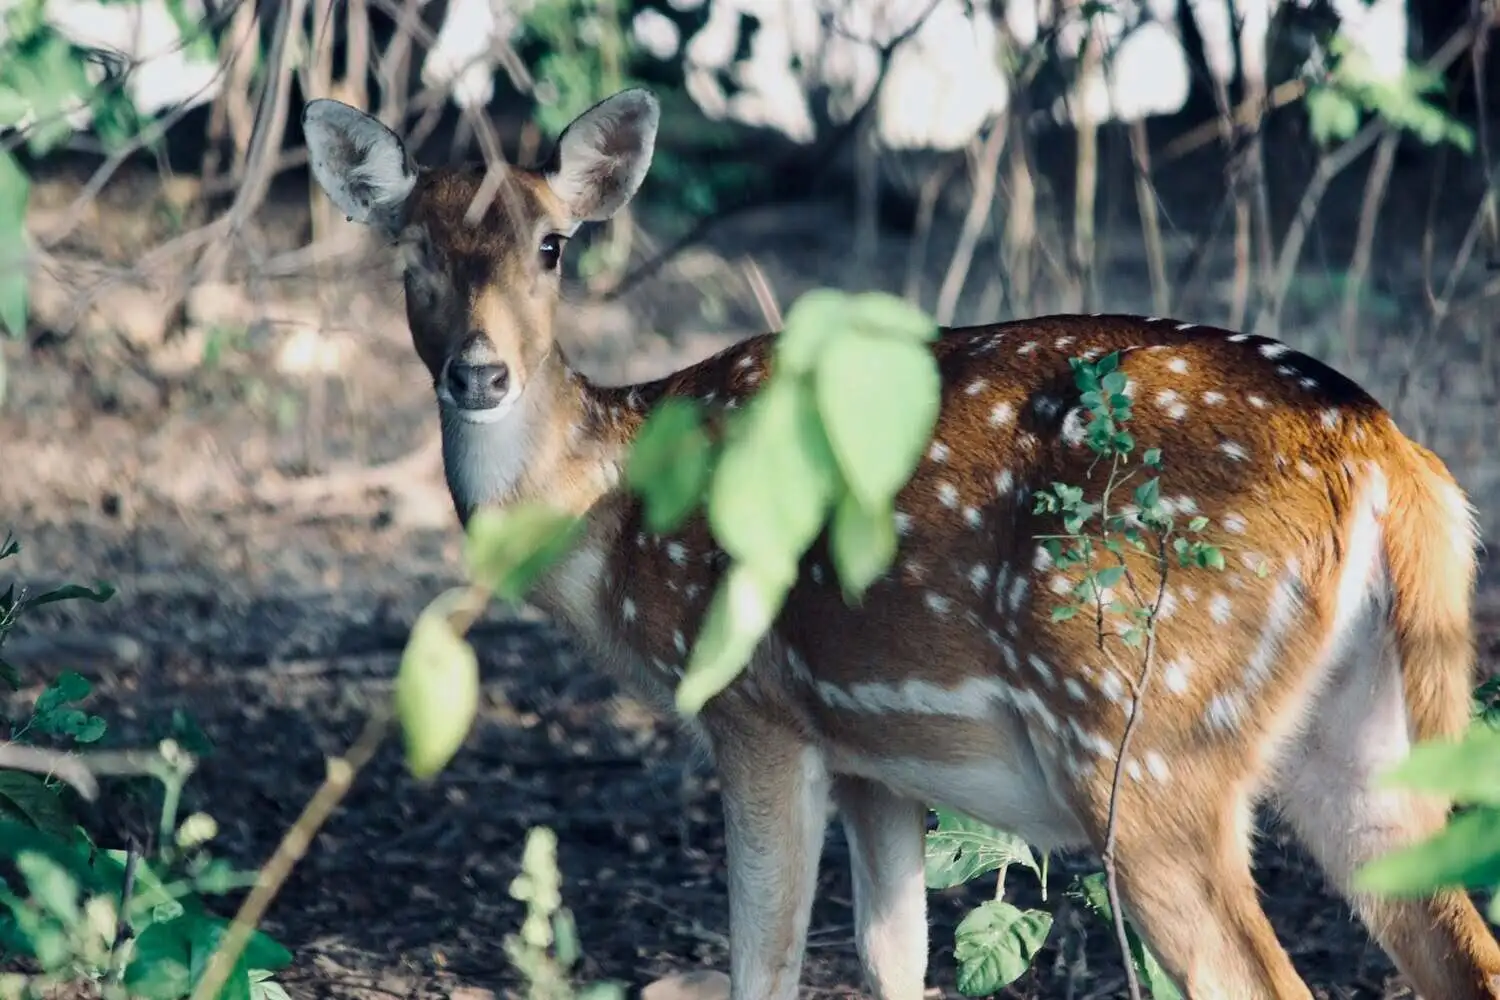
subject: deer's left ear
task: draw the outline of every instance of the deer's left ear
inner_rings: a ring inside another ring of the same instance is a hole
[[[302,115],[311,168],[315,178],[341,212],[353,220],[376,228],[393,237],[400,228],[403,207],[417,179],[401,140],[379,120],[348,105],[328,98],[308,102]]]
[[[660,115],[659,102],[648,90],[636,88],[619,92],[582,113],[564,129],[543,175],[575,221],[602,221],[612,216],[634,196],[650,168]]]

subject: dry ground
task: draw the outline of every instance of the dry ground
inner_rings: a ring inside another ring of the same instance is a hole
[[[26,545],[17,570],[35,586],[59,579],[110,579],[120,592],[108,605],[48,608],[8,649],[35,686],[63,668],[81,669],[99,685],[94,705],[124,742],[150,739],[179,707],[197,719],[216,747],[193,786],[191,806],[213,812],[224,831],[220,849],[245,866],[263,860],[323,774],[323,759],[352,740],[372,704],[386,697],[407,629],[421,604],[457,578],[458,538],[431,445],[435,433],[429,392],[402,328],[388,259],[378,251],[315,282],[306,276],[212,290],[195,298],[187,331],[169,343],[124,349],[96,316],[89,331],[6,346],[10,391],[0,418],[0,514]],[[519,919],[507,892],[527,827],[543,822],[558,831],[566,894],[588,952],[585,973],[641,983],[698,964],[726,968],[721,825],[712,777],[690,769],[672,730],[595,673],[545,623],[496,611],[475,632],[485,679],[482,713],[466,748],[437,781],[421,786],[403,775],[395,742],[387,744],[276,901],[266,926],[297,954],[284,982],[295,997],[441,997],[462,988],[511,993],[517,985],[499,944]],[[1413,431],[1452,463],[1492,526],[1497,472],[1487,429],[1494,405],[1488,325],[1472,314],[1435,339],[1421,342],[1415,246],[1431,180],[1421,162],[1398,176],[1373,280],[1380,299],[1353,346],[1336,343],[1327,320],[1338,304],[1318,291],[1324,261],[1345,260],[1359,188],[1345,193],[1310,252],[1310,291],[1289,318],[1287,339],[1365,379]],[[761,325],[736,259],[755,255],[783,304],[814,283],[899,289],[907,238],[890,233],[871,261],[850,261],[846,210],[833,203],[765,210],[739,219],[617,305],[575,297],[566,314],[574,359],[599,378],[644,378],[705,354]],[[1267,906],[1301,970],[1328,997],[1400,995],[1384,958],[1274,828],[1259,848]],[[1064,913],[1045,959],[1007,997],[1118,996],[1120,973],[1103,926]],[[806,977],[808,996],[858,995],[844,844],[831,834]],[[1148,311],[1133,227],[1122,227],[1109,246],[1104,284],[1109,309]],[[932,983],[953,997],[952,925],[988,887],[934,894]],[[260,223],[261,252],[274,255],[305,240],[305,193],[290,181]],[[1191,206],[1218,185],[1216,168],[1195,164],[1164,185],[1175,226],[1193,230]],[[109,189],[92,237],[131,230],[147,210],[127,178]],[[1451,246],[1473,179],[1448,180],[1455,206],[1438,245]],[[1186,319],[1222,321],[1223,261],[1208,295]],[[37,196],[42,213],[67,202],[78,182],[58,177]],[[402,472],[365,491],[360,469],[400,459]],[[1079,863],[1056,862],[1049,899],[1056,900]],[[327,378],[305,374],[322,357],[332,369]],[[1036,890],[1014,875],[1020,898],[1036,900]]]

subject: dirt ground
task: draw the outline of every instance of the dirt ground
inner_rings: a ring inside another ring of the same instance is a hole
[[[130,325],[117,303],[70,335],[4,345],[9,387],[0,421],[0,513],[26,546],[15,570],[34,587],[63,579],[109,579],[120,591],[108,605],[62,605],[37,615],[7,650],[35,687],[62,669],[79,669],[97,682],[94,704],[122,744],[154,738],[177,708],[196,719],[216,747],[192,786],[189,806],[209,810],[222,826],[220,850],[245,867],[263,861],[373,705],[388,697],[400,649],[417,609],[458,577],[458,536],[438,466],[430,389],[405,337],[390,258],[377,249],[326,271],[210,289],[193,299],[187,329],[161,345],[108,335]],[[264,925],[297,955],[282,980],[294,997],[428,997],[514,993],[517,981],[500,947],[521,913],[507,893],[527,827],[546,823],[558,832],[565,901],[575,912],[587,956],[583,973],[640,984],[697,965],[727,969],[722,829],[713,778],[690,765],[672,727],[620,692],[536,617],[497,609],[474,632],[485,680],[481,716],[462,754],[430,785],[407,778],[389,740],[289,881]],[[1433,182],[1431,159],[1402,157],[1372,273],[1376,297],[1353,345],[1338,341],[1330,278],[1347,258],[1363,173],[1341,188],[1309,249],[1303,293],[1288,314],[1284,337],[1368,382],[1413,435],[1435,447],[1472,491],[1491,534],[1500,483],[1489,440],[1495,367],[1485,309],[1471,310],[1425,340],[1417,249]],[[770,208],[735,219],[620,302],[604,305],[574,288],[564,317],[574,360],[596,378],[649,378],[762,327],[739,261],[754,256],[783,307],[812,284],[900,290],[910,236],[891,230],[868,259],[851,256],[847,206],[834,202]],[[1383,956],[1276,827],[1257,850],[1267,907],[1301,971],[1324,997],[1404,996]],[[1064,911],[1043,960],[1004,997],[1120,996],[1120,968],[1103,925]],[[828,842],[805,977],[807,997],[860,996],[844,843],[836,828]],[[1160,179],[1174,261],[1184,255],[1219,187],[1217,167],[1198,160]],[[1103,255],[1104,308],[1150,312],[1128,199]],[[307,239],[305,181],[289,177],[257,224],[258,253],[274,258]],[[990,885],[932,894],[932,985],[954,997],[953,925]],[[127,255],[145,210],[129,176],[107,189],[89,237]],[[1476,201],[1477,179],[1462,173],[1445,179],[1437,247],[1450,255]],[[1211,284],[1184,319],[1222,323],[1230,257],[1223,238]],[[40,186],[37,212],[57,211],[79,187],[62,174]],[[1481,614],[1487,662],[1495,662],[1499,618],[1487,584]],[[936,240],[923,304],[930,308],[952,238]],[[1056,901],[1084,860],[1056,859],[1047,899]],[[1036,903],[1036,887],[1014,875],[1015,897]],[[974,272],[996,267],[987,244]],[[977,319],[976,291],[958,318]]]

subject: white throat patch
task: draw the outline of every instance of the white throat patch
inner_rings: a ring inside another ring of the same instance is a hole
[[[533,401],[540,393],[527,391],[527,387],[491,411],[465,411],[439,402],[445,477],[454,501],[460,509],[467,511],[508,498],[519,485],[533,454],[542,427]]]

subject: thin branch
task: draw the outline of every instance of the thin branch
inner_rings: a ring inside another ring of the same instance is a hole
[[[159,776],[170,770],[191,770],[194,761],[186,756],[181,764],[169,760],[157,751],[95,751],[73,752],[53,750],[12,743],[0,743],[0,770],[18,770],[54,777],[70,785],[88,802],[98,799],[98,777]]]
[[[374,756],[385,736],[389,725],[389,716],[382,711],[372,716],[344,757],[328,759],[326,777],[293,825],[287,830],[273,855],[262,868],[253,889],[247,895],[207,965],[189,1000],[210,1000],[218,996],[236,962],[267,909],[330,815],[347,794],[357,774]]]

